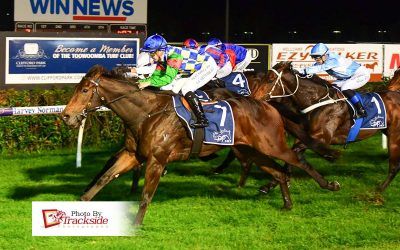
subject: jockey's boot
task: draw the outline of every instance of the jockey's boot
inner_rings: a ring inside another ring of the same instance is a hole
[[[356,109],[356,113],[354,117],[355,118],[362,118],[367,117],[367,113],[361,103],[361,101],[355,93],[355,91],[350,89],[346,89],[348,90],[343,90],[342,93],[349,99]]]
[[[194,128],[199,128],[206,127],[210,124],[205,116],[203,109],[199,100],[195,93],[191,91],[190,91],[185,94],[185,98],[189,104],[193,112],[196,117],[196,122],[190,125]]]

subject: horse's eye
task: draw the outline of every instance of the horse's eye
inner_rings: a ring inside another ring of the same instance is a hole
[[[88,91],[88,89],[83,89],[82,92],[87,93]]]

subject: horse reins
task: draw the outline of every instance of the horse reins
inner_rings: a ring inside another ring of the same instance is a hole
[[[100,77],[96,80],[91,79],[87,77],[82,77],[95,85],[95,89],[93,90],[93,94],[95,94],[100,98],[101,106],[98,106],[89,108],[91,106],[91,102],[88,102],[87,106],[88,108],[82,111],[81,115],[85,118],[87,117],[88,113],[96,111],[102,108],[103,107],[107,107],[108,105],[113,103],[121,99],[126,98],[128,95],[144,90],[139,88],[137,89],[131,90],[120,96],[109,101],[105,101],[105,97],[101,96],[98,90],[99,85],[100,81]],[[148,119],[149,118],[160,113],[164,113],[168,111],[167,106],[169,105],[168,104],[160,111],[146,115]]]

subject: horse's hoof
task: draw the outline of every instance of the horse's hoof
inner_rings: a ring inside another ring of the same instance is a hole
[[[281,208],[282,211],[290,211],[292,208],[292,204],[288,205],[286,205]]]
[[[271,190],[272,189],[267,187],[263,186],[259,188],[258,191],[263,194],[268,194]]]
[[[223,171],[218,169],[219,168],[217,168],[213,170],[213,174],[216,175],[222,174]]]
[[[164,169],[162,173],[162,177],[163,177],[168,173],[167,169]]]
[[[92,200],[88,197],[84,195],[83,194],[80,198],[81,201],[89,201]]]
[[[330,183],[329,184],[330,187],[328,188],[332,191],[336,191],[340,190],[340,186],[339,182],[335,181],[334,181]]]

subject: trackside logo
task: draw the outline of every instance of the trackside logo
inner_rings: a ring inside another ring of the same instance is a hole
[[[32,202],[32,235],[35,236],[128,236],[134,234],[133,220],[135,214],[132,210],[136,205],[130,202]]]
[[[63,211],[55,209],[46,209],[42,210],[44,226],[46,228],[54,226],[61,224],[66,225],[108,225],[108,218],[104,218],[102,215],[102,212],[96,211],[91,212],[83,211],[82,212],[78,211],[71,211],[70,215]]]

